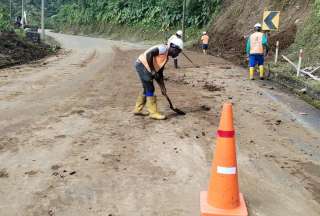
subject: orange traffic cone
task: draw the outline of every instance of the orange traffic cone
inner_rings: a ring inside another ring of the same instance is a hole
[[[201,216],[247,216],[248,214],[245,202],[243,196],[239,191],[237,169],[235,138],[235,133],[233,123],[233,113],[231,104],[227,102],[223,107],[219,128],[217,134],[217,140],[215,153],[213,162],[212,163],[211,176],[208,191],[203,191],[200,196],[201,208]]]

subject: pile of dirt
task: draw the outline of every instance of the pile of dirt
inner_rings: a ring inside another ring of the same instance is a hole
[[[265,1],[243,0],[226,0],[224,2],[221,14],[209,29],[210,43],[210,53],[222,56],[236,63],[244,64],[245,48],[246,39],[253,31],[254,24],[258,22],[262,22],[263,11],[266,10],[281,11],[280,32],[270,32],[269,34],[270,44],[273,49],[275,47],[276,41],[280,41],[280,49],[283,50],[289,47],[294,41],[296,36],[297,28],[298,26],[303,24],[304,19],[309,16],[310,12],[311,0],[306,1],[304,0],[269,0]]]
[[[211,92],[220,91],[224,90],[224,88],[222,87],[220,87],[208,82],[207,81],[203,87],[203,89],[205,89]]]
[[[36,44],[26,40],[19,37],[14,33],[0,33],[0,68],[2,68],[14,65],[27,63],[36,60],[40,59],[46,56],[50,53],[50,46],[42,43]]]

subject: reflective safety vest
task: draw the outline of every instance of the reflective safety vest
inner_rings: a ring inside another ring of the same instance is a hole
[[[168,49],[166,49],[166,50],[162,55],[161,53],[153,58],[153,65],[155,69],[156,72],[160,71],[160,69],[164,67],[168,60]],[[138,59],[145,67],[150,73],[151,71],[151,70],[147,60],[147,53],[151,51],[152,49],[157,48],[160,46],[165,46],[163,45],[158,45],[154,46],[145,51],[144,53],[140,55]]]
[[[253,33],[250,37],[250,54],[264,54],[263,44],[262,42],[264,34],[260,32],[257,32]]]

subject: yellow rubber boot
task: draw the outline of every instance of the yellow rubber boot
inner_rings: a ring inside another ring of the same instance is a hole
[[[250,80],[254,80],[254,76],[255,68],[254,67],[250,67],[249,72]]]
[[[148,115],[148,113],[143,113],[142,111],[146,103],[146,97],[142,95],[139,95],[136,101],[136,103],[134,111],[134,115]]]
[[[146,105],[149,112],[149,117],[153,119],[159,120],[163,120],[166,119],[166,116],[161,114],[161,113],[158,112],[157,105],[157,98],[154,96],[150,97],[147,97],[147,100]]]
[[[260,79],[263,80],[264,78],[264,66],[262,65],[259,66]]]

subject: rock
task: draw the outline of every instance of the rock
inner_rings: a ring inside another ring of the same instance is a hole
[[[54,210],[49,210],[48,213],[49,216],[54,216],[55,215]]]
[[[73,171],[69,173],[69,175],[73,175],[76,174],[76,171]]]
[[[277,120],[275,124],[276,125],[280,125],[282,122],[282,120]]]
[[[1,169],[0,172],[0,178],[8,178],[9,176],[9,174],[6,169]]]
[[[76,114],[81,115],[86,111],[82,110],[74,110],[70,113],[71,115]]]
[[[205,111],[210,111],[211,109],[211,108],[205,105],[203,105],[202,104],[201,109]]]
[[[62,166],[58,165],[52,165],[51,168],[53,170],[57,170]]]
[[[233,68],[229,66],[228,66],[221,66],[220,69],[225,69],[228,70]]]
[[[65,135],[59,135],[54,137],[57,139],[62,139],[68,137]]]
[[[304,94],[307,92],[307,88],[302,88],[304,89],[301,89],[297,92]]]
[[[303,115],[308,115],[308,113],[301,112],[298,114]]]
[[[32,170],[24,173],[26,175],[33,176],[37,174],[39,172],[37,171]]]

